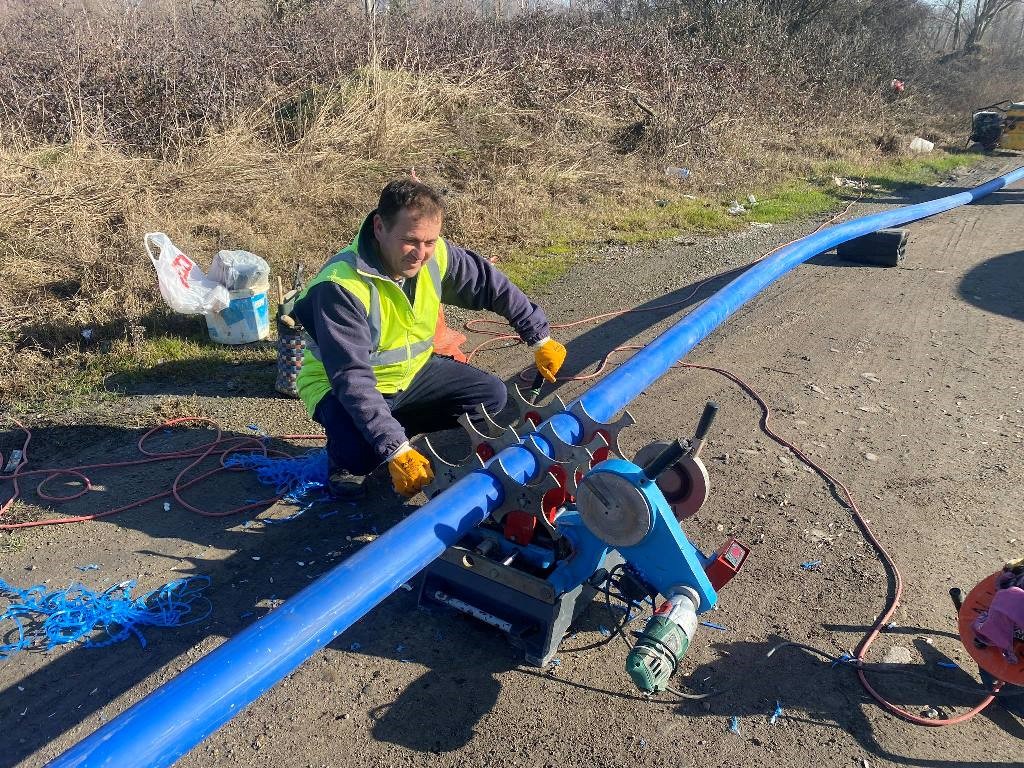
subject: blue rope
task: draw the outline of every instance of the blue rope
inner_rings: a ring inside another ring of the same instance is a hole
[[[284,500],[293,503],[298,503],[311,493],[326,487],[328,476],[328,463],[326,450],[321,448],[310,451],[302,455],[290,458],[269,457],[259,453],[234,453],[226,458],[225,466],[254,470],[261,483],[274,487],[277,493],[284,496]]]
[[[62,590],[47,591],[44,584],[21,590],[0,579],[0,592],[10,603],[0,617],[0,640],[16,635],[15,641],[0,645],[0,660],[33,646],[37,637],[47,639],[47,652],[57,646],[84,640],[84,647],[105,647],[134,635],[145,648],[146,641],[139,627],[144,626],[172,627],[198,622],[206,618],[212,611],[212,604],[202,593],[211,581],[209,576],[194,576],[172,581],[135,599],[131,594],[137,583],[133,580],[121,582],[101,592],[95,592],[77,582]],[[107,635],[95,640],[92,635],[99,629]],[[13,625],[13,629],[5,627],[6,621]]]

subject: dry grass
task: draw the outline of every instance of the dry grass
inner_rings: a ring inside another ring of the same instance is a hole
[[[150,339],[196,330],[196,323],[171,316],[161,306],[153,270],[141,246],[144,232],[161,230],[205,266],[219,248],[242,248],[263,255],[278,274],[289,275],[298,261],[310,272],[348,240],[385,180],[415,166],[421,176],[446,190],[451,205],[446,235],[500,257],[521,282],[532,286],[557,274],[560,264],[585,245],[611,237],[634,243],[681,229],[714,230],[732,190],[763,190],[831,161],[871,164],[913,131],[942,140],[945,110],[924,93],[896,101],[877,85],[889,77],[878,52],[860,38],[839,35],[833,53],[794,39],[756,3],[737,3],[728,28],[706,20],[695,10],[671,18],[617,22],[543,14],[498,24],[456,14],[407,19],[392,17],[370,28],[359,16],[324,27],[341,12],[316,2],[305,13],[275,25],[255,6],[170,22],[155,6],[111,17],[110,27],[66,27],[43,15],[0,14],[0,35],[13,53],[0,70],[0,105],[14,130],[0,141],[0,330],[0,406],[91,396],[120,358],[145,360],[149,352],[128,340],[130,326],[144,326]],[[18,45],[26,37],[51,42],[53,52],[75,42],[82,56],[39,63],[35,48]],[[163,38],[205,41],[206,67],[177,55]],[[665,164],[690,167],[692,180],[682,184],[664,177]],[[913,70],[919,51],[889,64]],[[686,193],[705,199],[697,206],[686,203]],[[238,60],[213,55],[226,46]]]

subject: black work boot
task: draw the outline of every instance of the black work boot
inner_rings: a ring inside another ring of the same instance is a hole
[[[328,478],[328,491],[333,498],[348,501],[359,500],[366,496],[365,477],[354,475],[345,470],[334,470]]]

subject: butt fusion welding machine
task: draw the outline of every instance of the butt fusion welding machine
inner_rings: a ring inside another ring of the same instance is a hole
[[[569,411],[583,427],[583,445],[568,444],[558,437],[546,419],[567,409],[557,396],[543,407],[529,401],[515,385],[510,393],[520,412],[516,426],[501,427],[480,407],[474,421],[465,415],[461,422],[474,444],[470,460],[457,467],[441,457],[426,438],[421,438],[435,469],[435,481],[424,490],[431,498],[508,446],[518,444],[530,451],[543,471],[540,480],[528,487],[512,479],[498,460],[487,469],[503,487],[500,508],[426,569],[419,597],[420,606],[447,606],[504,631],[514,645],[524,650],[527,663],[545,667],[551,661],[570,626],[598,593],[612,594],[628,603],[619,630],[643,601],[663,597],[625,662],[627,671],[640,690],[651,692],[664,690],[691,642],[701,614],[716,606],[718,592],[740,569],[750,550],[734,539],[727,540],[712,556],[705,555],[688,540],[679,522],[698,511],[708,494],[708,473],[698,454],[719,407],[709,402],[692,440],[653,443],[640,451],[632,462],[624,459],[617,443],[620,430],[634,423],[628,411],[612,425],[593,421],[578,401]],[[553,448],[554,460],[542,451],[531,435],[520,441],[516,429],[534,431],[540,425],[539,433]]]

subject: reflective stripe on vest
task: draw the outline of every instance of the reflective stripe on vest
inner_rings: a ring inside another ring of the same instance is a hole
[[[429,349],[433,346],[433,339],[418,342],[412,345],[408,349],[404,348],[377,352],[370,355],[371,366],[380,366],[398,363],[411,359]],[[303,332],[305,347],[310,353],[314,359],[322,363],[322,357],[317,343],[307,333]]]

